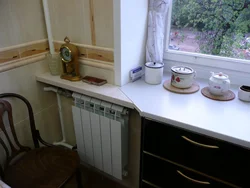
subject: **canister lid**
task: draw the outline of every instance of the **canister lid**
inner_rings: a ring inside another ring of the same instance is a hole
[[[155,68],[156,69],[164,67],[164,64],[162,63],[151,62],[147,62],[146,64],[145,62],[145,66],[149,68]]]
[[[225,74],[221,72],[217,73],[215,73],[214,72],[213,77],[219,79],[224,80],[229,78],[228,75]]]
[[[194,71],[192,68],[184,66],[175,66],[171,68],[172,71],[176,73],[183,74],[192,74]]]

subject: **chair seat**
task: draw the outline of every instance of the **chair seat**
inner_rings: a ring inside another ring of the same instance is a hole
[[[13,188],[46,188],[54,188],[61,187],[75,172],[80,163],[80,160],[76,152],[71,150],[59,147],[43,147],[41,148],[35,149],[28,152],[19,160],[12,165],[7,167],[4,172],[4,180],[7,184]]]

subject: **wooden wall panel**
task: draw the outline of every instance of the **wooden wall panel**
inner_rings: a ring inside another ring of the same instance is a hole
[[[84,59],[89,59],[97,61],[102,61],[102,63],[106,63],[105,62],[110,64],[111,62],[113,65],[114,61],[114,53],[112,49],[99,47],[94,46],[90,45],[86,45],[78,44],[74,43],[77,47],[79,51],[79,58]],[[54,47],[56,52],[59,52],[60,46],[61,48],[62,43],[57,41],[54,41]]]
[[[17,44],[17,40],[15,34],[15,30],[12,17],[11,14],[11,10],[10,1],[8,0],[1,0],[0,3],[0,48],[9,46]]]
[[[21,37],[17,39],[20,41],[18,43],[20,44],[29,42],[43,39],[47,38],[46,28],[44,18],[42,2],[41,0],[11,0],[11,5],[13,10],[12,13],[13,18],[16,20],[17,24],[20,29],[20,33],[16,33],[21,35]]]
[[[113,0],[91,0],[89,1],[93,1],[93,9],[95,29],[96,43],[97,46],[112,48],[114,47],[113,40]]]
[[[0,64],[2,63],[6,63],[15,60],[20,60],[23,58],[31,57],[35,55],[42,54],[49,51],[49,45],[47,40],[46,39],[44,40],[36,41],[32,43],[25,43],[24,45],[18,46],[18,45],[10,47],[11,48],[3,51],[2,52],[0,48]]]
[[[91,40],[90,19],[89,4],[89,0],[50,0],[48,1],[50,14],[52,29],[53,38],[54,40],[63,41],[65,36],[68,36],[72,42],[84,44],[91,44]]]
[[[41,0],[1,0],[0,3],[0,48],[11,46],[15,45],[43,39],[47,38],[45,22],[44,21],[42,2]]]

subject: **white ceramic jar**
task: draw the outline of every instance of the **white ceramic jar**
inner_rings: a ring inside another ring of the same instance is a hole
[[[211,72],[211,76],[209,80],[209,90],[211,94],[216,95],[222,95],[230,89],[230,83],[229,76],[221,72],[217,73]]]
[[[184,66],[175,66],[171,68],[172,75],[171,80],[171,85],[175,87],[184,89],[187,88],[191,87],[194,81],[196,74],[196,73],[192,68]]]
[[[148,62],[146,63],[145,64],[145,81],[146,83],[155,85],[157,84],[161,84],[163,76],[163,74],[164,64],[162,63]]]
[[[250,102],[250,86],[244,86],[244,85],[240,87],[238,93],[238,98],[243,101]]]

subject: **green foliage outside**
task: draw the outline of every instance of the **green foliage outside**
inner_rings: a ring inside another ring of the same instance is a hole
[[[197,40],[199,44],[201,53],[232,57],[244,58],[243,50],[250,48],[250,42],[247,42],[247,37],[250,37],[250,0],[173,0],[172,25],[179,28],[191,28],[196,31],[198,31]]]

